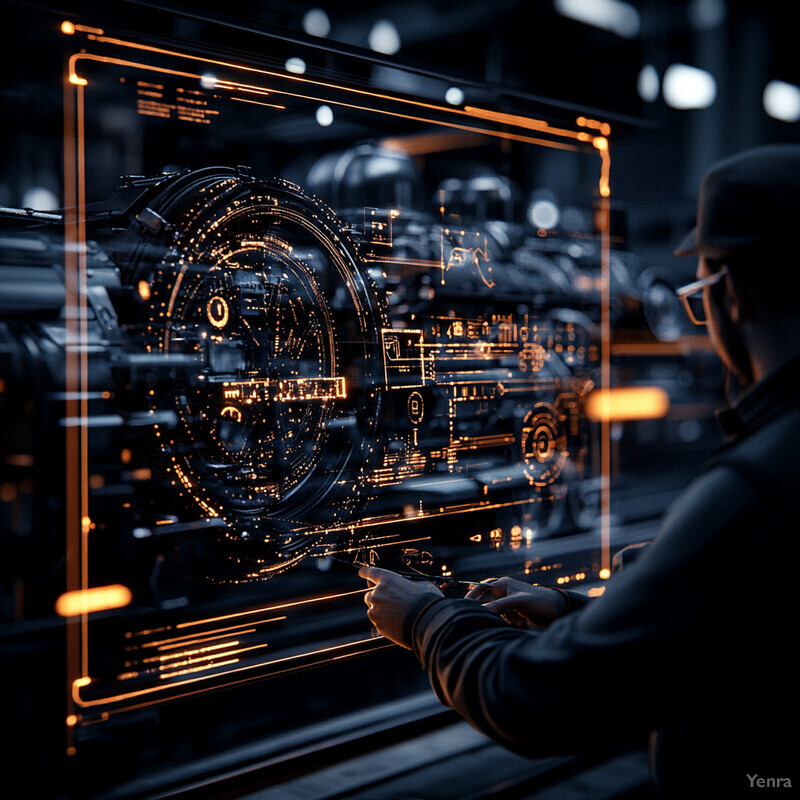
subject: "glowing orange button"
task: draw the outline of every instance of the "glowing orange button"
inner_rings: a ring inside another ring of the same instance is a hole
[[[643,387],[624,387],[596,390],[587,397],[586,410],[588,418],[594,421],[607,421],[612,422],[632,420],[661,418],[666,415],[670,406],[669,396],[663,388],[651,386]]]
[[[56,600],[55,609],[60,616],[67,617],[72,617],[90,613],[124,607],[130,604],[132,597],[131,590],[120,584],[116,584],[81,590],[77,590],[64,593]]]

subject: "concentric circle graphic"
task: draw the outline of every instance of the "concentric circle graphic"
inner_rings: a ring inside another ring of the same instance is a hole
[[[280,570],[311,550],[324,527],[346,520],[358,506],[361,481],[377,450],[374,444],[381,404],[379,329],[385,324],[385,311],[352,246],[332,212],[289,182],[257,181],[220,170],[182,177],[150,206],[168,222],[173,232],[168,252],[154,265],[147,255],[155,248],[144,242],[137,270],[151,269],[145,346],[168,374],[149,391],[152,412],[173,412],[176,423],[155,425],[165,467],[176,490],[208,517],[221,517],[231,535],[269,544],[266,568]]]
[[[523,421],[521,442],[525,470],[535,486],[542,487],[552,483],[559,475],[568,456],[566,433],[556,408],[546,403],[538,403],[527,413]]]

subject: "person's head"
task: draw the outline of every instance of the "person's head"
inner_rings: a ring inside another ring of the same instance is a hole
[[[702,315],[707,323],[710,337],[720,358],[745,386],[757,379],[769,368],[789,355],[800,351],[800,293],[795,291],[796,276],[800,274],[800,259],[794,237],[800,232],[800,145],[771,145],[751,149],[718,163],[704,175],[699,194],[697,225],[675,252],[678,256],[698,255],[699,259],[697,277],[702,281]]]

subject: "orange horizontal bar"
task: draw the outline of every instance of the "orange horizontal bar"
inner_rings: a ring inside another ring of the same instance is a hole
[[[60,616],[67,617],[72,617],[90,613],[124,607],[130,604],[132,597],[131,590],[120,584],[116,584],[66,592],[56,600],[55,609]]]
[[[669,396],[663,388],[654,386],[644,386],[640,387],[623,387],[595,390],[587,397],[586,410],[588,418],[594,421],[610,422],[643,419],[650,419],[663,417],[668,413],[670,406]]]
[[[380,141],[381,146],[387,149],[402,152],[412,156],[425,155],[476,146],[485,142],[485,135],[476,133],[456,133],[445,132],[441,133],[433,133],[417,134],[405,136],[388,137]]]
[[[507,124],[531,130],[536,130],[585,141],[586,139],[583,133],[552,127],[546,122],[528,117],[471,106],[464,106],[464,112],[468,115],[502,124]]]

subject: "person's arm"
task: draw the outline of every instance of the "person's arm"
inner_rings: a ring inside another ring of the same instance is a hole
[[[508,747],[529,754],[543,755],[559,743],[553,735],[554,726],[528,725],[534,718],[519,715],[528,704],[529,688],[525,686],[525,677],[517,674],[528,657],[521,649],[522,661],[513,659],[516,648],[536,638],[536,634],[509,624],[502,615],[527,613],[541,624],[548,624],[568,610],[567,602],[559,593],[542,587],[535,587],[509,579],[500,579],[472,588],[473,597],[490,593],[496,599],[483,607],[474,599],[447,599],[432,583],[407,580],[389,571],[365,566],[358,573],[372,584],[365,596],[369,618],[380,633],[400,646],[411,648],[429,672],[433,689],[442,702],[454,708],[475,727]],[[502,692],[483,684],[480,668],[485,662],[504,674]],[[514,611],[488,607],[507,599],[514,606]],[[571,679],[563,668],[556,672],[556,680],[568,685]],[[513,733],[514,720],[525,720],[524,730],[519,737]],[[535,742],[534,731],[546,733],[541,742]],[[535,653],[540,656],[547,653],[542,646]],[[532,602],[532,610],[524,611],[526,603]],[[506,721],[501,714],[504,710],[510,711]],[[547,694],[553,698],[557,694],[548,690]],[[540,686],[545,678],[542,673],[539,678]],[[494,710],[485,706],[487,699]]]
[[[494,598],[482,606],[515,627],[537,629],[545,628],[558,619],[584,606],[590,599],[579,593],[531,585],[508,577],[484,581],[471,587],[465,599],[475,601],[488,597]],[[374,567],[362,567],[358,573],[372,585],[363,597],[368,608],[368,616],[381,634],[400,646],[411,649],[412,625],[425,608],[435,600],[445,598],[440,589],[431,582],[408,580],[390,571]]]
[[[622,743],[650,732],[668,718],[679,718],[698,682],[694,664],[703,663],[703,671],[725,668],[719,644],[731,621],[725,617],[723,576],[717,567],[729,548],[741,544],[730,540],[731,526],[750,524],[742,521],[751,499],[748,486],[723,469],[702,476],[673,508],[655,543],[635,565],[609,582],[606,593],[586,608],[557,621],[540,633],[516,629],[473,601],[431,597],[416,614],[411,627],[412,649],[430,674],[432,685],[439,698],[480,730],[513,749],[534,756],[593,749],[600,744]]]

